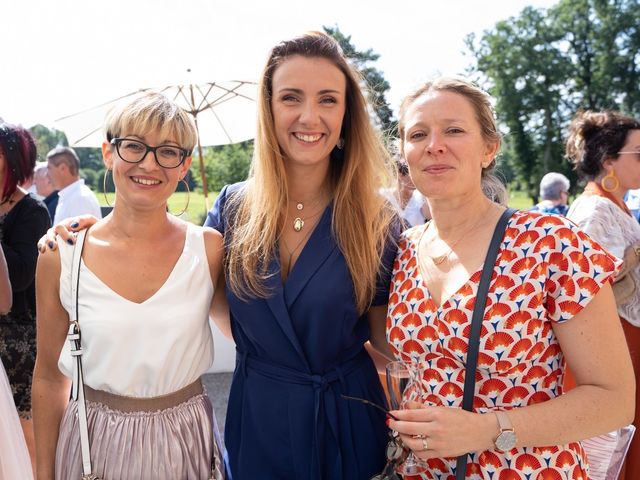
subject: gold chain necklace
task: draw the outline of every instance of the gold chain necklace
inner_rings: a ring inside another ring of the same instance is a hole
[[[313,227],[308,230],[302,237],[296,245],[294,249],[290,250],[283,237],[281,240],[282,245],[283,245],[288,256],[286,267],[286,277],[288,277],[290,273],[292,266],[292,260],[294,255],[300,248],[305,241],[309,238],[315,227],[314,223]]]
[[[485,220],[485,215],[489,209],[483,213],[485,214],[479,216],[479,219],[475,223],[450,245],[447,244],[448,250],[443,254],[436,256],[425,254],[435,265],[440,265],[446,260],[448,261],[453,250],[462,239],[466,237],[479,226],[482,221]],[[418,252],[421,246],[424,235],[434,222],[431,220],[424,229],[420,237],[418,245]],[[441,241],[446,244],[446,242],[440,238]]]
[[[303,218],[301,215],[297,215],[294,219],[293,224],[293,228],[295,232],[300,232],[304,226],[306,220],[308,220],[318,214],[320,212],[317,212],[309,216]],[[306,205],[310,208],[311,206],[315,207],[320,203],[324,195],[324,191],[315,198],[311,200],[310,203],[312,205]],[[296,204],[296,210],[301,213],[304,210],[305,206],[304,202],[291,200],[289,201]]]

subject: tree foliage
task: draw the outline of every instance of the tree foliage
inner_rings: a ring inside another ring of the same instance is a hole
[[[244,142],[216,147],[209,147],[204,149],[205,176],[206,176],[208,191],[217,192],[226,184],[233,183],[244,180],[248,177],[253,149],[253,140]],[[201,188],[202,184],[198,159],[194,156],[191,168],[191,176],[196,186]]]
[[[323,26],[324,31],[335,39],[341,47],[344,53],[356,70],[360,72],[366,83],[365,87],[369,94],[369,100],[372,106],[374,115],[373,114],[375,124],[386,134],[391,137],[397,136],[397,122],[394,118],[393,112],[385,96],[391,87],[385,78],[383,72],[374,67],[371,63],[377,61],[380,56],[371,49],[360,51],[355,48],[351,41],[351,35],[348,36],[341,32],[337,26],[331,27]]]
[[[54,129],[50,129],[42,125],[38,124],[29,129],[36,143],[38,161],[45,161],[48,152],[52,149],[58,146],[68,146],[67,136],[62,132]]]
[[[549,10],[527,7],[516,17],[497,23],[492,30],[484,32],[479,39],[470,34],[465,41],[475,60],[471,72],[479,83],[490,91],[497,100],[496,107],[500,122],[506,132],[505,145],[508,168],[533,199],[537,200],[539,179],[548,171],[562,171],[575,181],[575,175],[563,157],[566,127],[578,109],[618,109],[633,115],[640,115],[640,21],[640,3],[636,0],[562,0]]]

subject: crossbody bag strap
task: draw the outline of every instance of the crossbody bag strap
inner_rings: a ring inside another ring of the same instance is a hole
[[[468,411],[472,411],[475,392],[475,381],[481,328],[492,275],[500,246],[502,242],[508,221],[516,210],[512,209],[506,209],[498,220],[487,252],[482,271],[471,322],[471,329],[469,338],[466,367],[462,408]],[[457,457],[456,474],[456,480],[464,480],[466,473],[466,468],[468,453]]]
[[[72,256],[71,275],[71,291],[72,313],[67,338],[70,343],[70,351],[73,359],[72,386],[71,398],[77,402],[78,414],[83,478],[97,478],[92,476],[92,468],[90,456],[90,449],[83,373],[81,357],[82,357],[81,334],[79,322],[79,284],[81,261],[87,229],[78,233]]]

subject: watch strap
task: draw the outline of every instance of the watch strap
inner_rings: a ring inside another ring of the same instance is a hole
[[[495,415],[496,415],[501,433],[505,431],[514,431],[513,426],[507,413],[503,411],[494,411]]]

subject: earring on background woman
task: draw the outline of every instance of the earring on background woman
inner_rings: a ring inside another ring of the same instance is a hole
[[[619,181],[615,175],[613,169],[612,169],[608,171],[606,176],[601,179],[600,183],[603,190],[609,193],[616,191],[619,187]],[[614,182],[614,186],[610,188],[608,187],[607,186],[607,181],[609,180]]]

